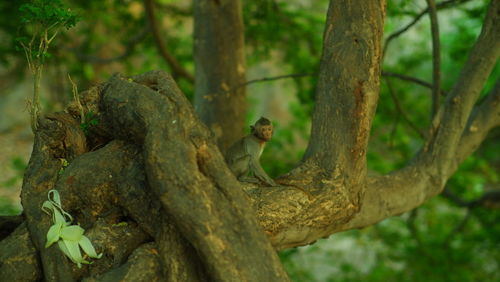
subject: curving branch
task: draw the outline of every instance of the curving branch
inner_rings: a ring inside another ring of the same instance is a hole
[[[169,52],[164,43],[160,34],[160,30],[157,22],[155,17],[155,13],[154,0],[144,0],[144,5],[147,17],[151,30],[155,44],[160,54],[172,69],[172,74],[174,78],[182,77],[193,83],[194,79],[193,75],[186,70],[182,66],[173,55]]]
[[[463,229],[470,218],[471,214],[472,214],[471,210],[478,207],[483,207],[487,208],[498,207],[500,206],[500,190],[495,190],[486,192],[480,197],[476,199],[468,201],[465,200],[453,193],[446,187],[440,195],[449,200],[454,203],[454,204],[467,209],[466,215],[462,219],[445,238],[443,242],[445,246],[449,244],[450,240],[459,232]]]
[[[298,78],[310,76],[315,76],[318,74],[316,73],[299,73],[295,74],[292,74],[282,75],[270,77],[264,77],[262,78],[249,80],[244,83],[238,85],[227,91],[226,92],[230,93],[242,87],[248,86],[248,85],[256,83],[265,82],[283,79],[294,78]]]
[[[440,52],[439,26],[437,15],[437,10],[435,0],[426,0],[428,4],[428,8],[429,12],[431,27],[432,41],[433,63],[433,76],[432,99],[432,104],[431,117],[434,118],[439,108],[439,94],[441,87],[441,76],[440,67],[441,63]]]
[[[377,222],[387,217],[405,212],[419,205],[429,198],[440,193],[446,181],[457,168],[458,164],[473,152],[485,137],[488,131],[499,123],[498,114],[500,110],[498,83],[487,99],[477,109],[477,114],[470,114],[482,88],[500,54],[500,2],[492,1],[480,35],[472,50],[457,82],[441,108],[435,131],[428,139],[427,144],[405,168],[383,176],[372,177],[368,179],[368,188],[363,196],[363,205],[361,210],[351,222],[345,226],[346,229],[366,226]],[[494,116],[491,121],[485,119]]]
[[[488,206],[496,204],[496,205],[500,205],[500,190],[494,190],[486,192],[479,198],[473,200],[467,201],[461,198],[452,192],[446,187],[443,191],[442,196],[451,201],[455,204],[461,207],[469,208],[473,208],[481,206]]]
[[[410,120],[408,116],[404,111],[395,92],[389,79],[386,78],[385,80],[387,84],[389,92],[398,112],[403,118],[406,123],[424,140],[426,139],[426,135]]]
[[[426,8],[418,14],[415,17],[412,21],[400,29],[390,34],[385,41],[384,45],[383,54],[385,56],[388,47],[390,42],[404,33],[417,23],[418,23],[423,16],[429,12],[429,8]],[[436,9],[438,10],[445,9],[457,6],[467,2],[471,0],[447,0],[449,1],[444,1],[436,5]]]
[[[497,80],[495,85],[486,98],[482,101],[480,105],[476,106],[470,117],[462,136],[457,150],[455,163],[452,168],[454,170],[473,152],[478,148],[481,143],[486,137],[489,131],[494,128],[500,126],[500,78]]]
[[[295,73],[297,74],[277,75],[279,76],[266,77],[255,79],[250,80],[235,87],[226,92],[230,92],[242,87],[252,84],[256,83],[265,82],[283,79],[294,78],[298,78],[310,76],[317,76],[319,73]],[[418,78],[405,75],[397,73],[385,71],[382,71],[381,75],[384,77],[392,77],[397,78],[404,81],[408,81],[427,88],[432,89],[434,85]],[[446,97],[447,92],[441,89],[439,94]]]
[[[382,76],[387,77],[394,77],[402,80],[405,81],[413,82],[414,83],[430,89],[433,89],[433,85],[427,82],[417,78],[405,75],[392,72],[382,71]],[[446,96],[447,92],[441,89],[440,92],[441,95]]]

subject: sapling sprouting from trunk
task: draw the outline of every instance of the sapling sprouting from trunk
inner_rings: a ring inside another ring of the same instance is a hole
[[[30,108],[31,126],[34,133],[37,129],[38,125],[38,118],[41,112],[40,98],[41,78],[45,61],[49,56],[48,50],[51,43],[62,28],[70,28],[74,26],[79,18],[68,8],[64,6],[62,0],[33,0],[28,3],[21,6],[20,10],[23,14],[21,20],[25,27],[24,32],[30,36],[18,38],[26,57],[29,68],[34,78],[33,97],[30,102]]]

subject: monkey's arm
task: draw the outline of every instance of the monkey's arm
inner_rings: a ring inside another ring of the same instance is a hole
[[[258,161],[259,160],[252,159],[250,166],[250,168],[256,178],[268,185],[271,186],[277,186],[277,185],[272,178],[271,179],[263,169]]]
[[[250,156],[249,168],[252,174],[259,180],[270,186],[277,186],[273,179],[268,176],[261,166],[259,161],[261,150],[260,145],[256,142],[252,140],[246,140],[246,146],[247,152]]]

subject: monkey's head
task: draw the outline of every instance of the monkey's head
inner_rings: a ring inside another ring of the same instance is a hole
[[[273,126],[270,120],[264,117],[261,117],[253,126],[249,126],[251,127],[252,134],[256,136],[258,138],[263,141],[268,141],[272,138],[273,132]]]

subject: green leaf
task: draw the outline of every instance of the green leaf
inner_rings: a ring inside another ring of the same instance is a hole
[[[51,245],[59,240],[60,236],[61,229],[63,224],[61,223],[56,223],[50,227],[48,232],[47,235],[47,241],[45,247],[46,248],[50,247]]]
[[[61,240],[57,242],[60,248],[67,257],[71,259],[72,262],[76,263],[79,268],[81,268],[82,263],[86,264],[90,264],[91,263],[85,260],[84,260],[81,254],[78,242],[73,241]]]
[[[102,257],[102,253],[98,255],[95,250],[92,244],[89,239],[85,236],[83,236],[79,239],[81,240],[78,242],[80,246],[83,250],[88,256],[93,258],[97,258],[97,259]]]
[[[55,203],[55,205],[60,207],[61,206],[61,202],[59,192],[56,190],[53,189],[48,192],[48,198],[51,202]]]
[[[74,262],[69,251],[66,246],[66,244],[62,241],[64,240],[59,240],[58,243],[58,245],[61,251],[69,258]]]
[[[81,264],[90,264],[90,262],[84,260],[81,254],[80,246],[88,256],[94,258],[100,258],[103,254],[97,254],[89,239],[83,235],[85,230],[77,225],[73,225],[69,226],[71,223],[66,221],[66,216],[71,222],[72,216],[63,210],[60,203],[61,203],[58,191],[54,190],[50,190],[48,193],[49,200],[44,202],[42,205],[42,210],[48,214],[52,213],[53,219],[55,224],[48,229],[47,236],[47,241],[45,247],[47,248],[56,242],[63,253],[81,268]]]
[[[49,215],[51,215],[51,211],[52,212],[54,208],[52,203],[49,201],[45,201],[42,205],[42,211],[43,211]]]
[[[81,238],[84,233],[84,229],[77,225],[70,225],[72,226],[67,226],[62,228],[60,234],[61,238],[64,240],[74,241],[78,242]]]
[[[64,211],[62,207],[59,192],[53,189],[48,192],[48,201],[52,204],[52,208],[51,208],[54,214],[54,221],[57,222],[63,220],[66,224],[67,226],[73,220],[72,216],[68,213]],[[67,218],[67,222],[66,223],[66,218]]]
[[[60,223],[66,225],[68,225],[65,218],[64,217],[57,208],[54,207],[53,210],[53,219],[55,224]]]

